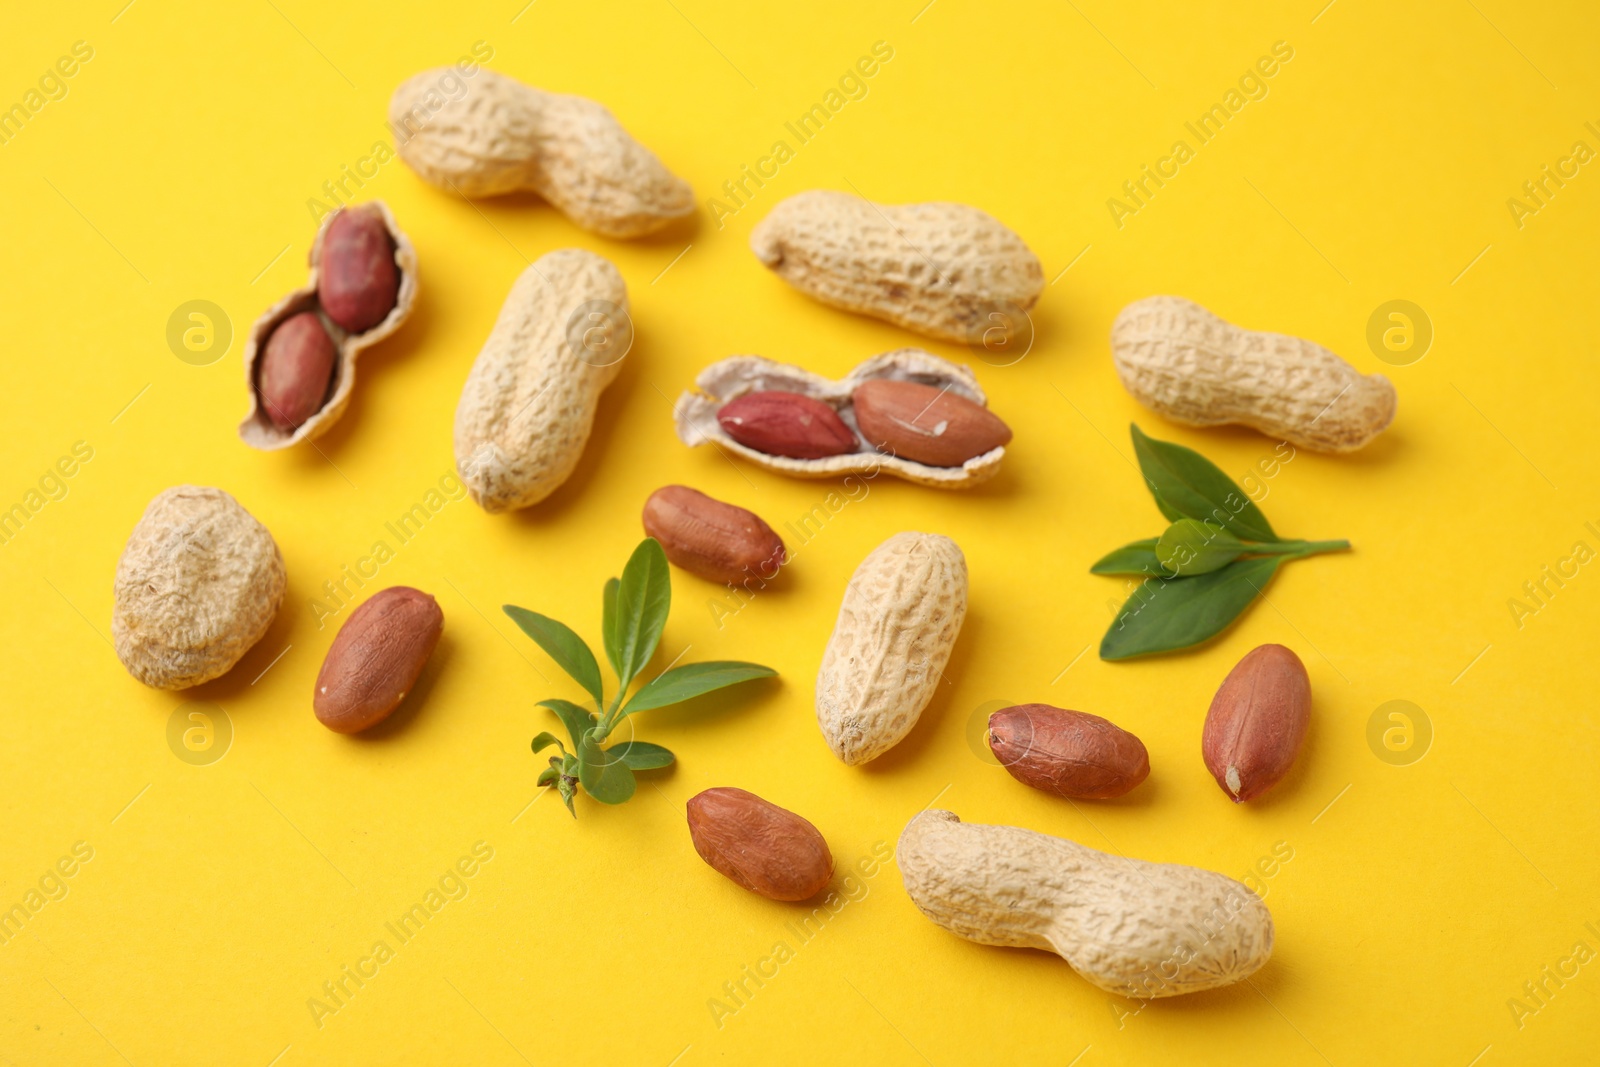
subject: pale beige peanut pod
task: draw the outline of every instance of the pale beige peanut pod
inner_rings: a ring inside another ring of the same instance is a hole
[[[396,332],[408,318],[418,297],[418,263],[415,249],[383,201],[370,201],[352,207],[378,213],[394,245],[393,256],[400,280],[395,305],[378,324],[357,334],[344,330],[322,310],[318,294],[324,242],[330,227],[341,212],[332,212],[323,219],[309,253],[310,274],[306,282],[272,306],[257,319],[248,333],[242,360],[250,400],[247,412],[238,429],[239,436],[249,446],[263,450],[278,450],[325,434],[343,415],[351,400],[359,355]],[[307,311],[315,313],[333,343],[337,354],[327,395],[319,410],[290,432],[279,427],[267,416],[258,387],[258,366],[265,347],[273,332],[286,320]]]
[[[860,765],[887,752],[911,731],[939,685],[967,610],[968,576],[964,556],[954,541],[942,535],[906,531],[892,536],[871,552],[855,571],[847,587],[833,633],[825,650],[817,678],[815,698],[819,725],[830,748],[845,764]]]
[[[751,231],[750,244],[757,258],[793,286],[822,303],[882,319],[930,337],[957,342],[980,343],[985,331],[997,324],[1015,330],[1015,319],[1033,306],[1045,285],[1041,263],[1019,236],[988,214],[964,204],[942,202],[882,206],[850,193],[814,189],[784,199]]]
[[[1111,332],[1112,356],[1121,382],[1139,402],[1174,421],[1198,427],[1240,423],[1315,452],[1347,452],[1361,448],[1393,421],[1397,402],[1394,386],[1382,374],[1364,375],[1333,352],[1305,339],[1236,327],[1189,300],[1169,296],[1154,296],[1131,303],[1118,315]]]
[[[474,500],[491,513],[520,508],[543,501],[571,475],[589,438],[600,394],[615,378],[633,339],[626,286],[618,270],[606,259],[578,248],[548,252],[524,271],[514,283],[490,335],[470,371],[455,414],[454,450],[460,476]]]
[[[116,653],[134,678],[156,688],[181,690],[226,674],[267,631],[287,589],[284,562],[271,534],[230,495],[220,489],[184,485],[165,490],[151,501],[128,539],[115,572],[112,636]]]
[[[730,356],[707,367],[696,377],[696,389],[681,394],[674,412],[678,438],[691,447],[709,444],[771,471],[803,478],[825,478],[858,473],[872,478],[881,471],[915,483],[936,488],[966,488],[983,483],[997,474],[1007,449],[1003,444],[956,467],[938,467],[877,451],[863,441],[857,451],[816,459],[800,459],[764,453],[732,439],[718,422],[717,413],[727,403],[749,393],[771,390],[795,392],[830,404],[853,433],[859,431],[851,405],[855,390],[864,382],[876,380],[909,381],[932,385],[984,407],[988,399],[970,369],[918,348],[904,348],[875,356],[854,367],[843,379],[829,379],[800,367],[752,355]]]
[[[442,68],[421,72],[399,85],[392,97],[388,113],[402,159],[426,182],[466,197],[487,197],[525,190],[536,192],[583,228],[611,237],[628,238],[649,234],[695,211],[692,187],[666,169],[657,157],[630,135],[604,106],[586,98],[540,90],[498,73],[479,69],[456,95],[442,94],[439,87],[455,69]]]
[[[924,810],[908,821],[896,849],[896,861],[911,899],[928,918],[953,933],[979,944],[1040,949],[1061,955],[1082,977],[1106,992],[1141,999],[1168,997],[1231,985],[1255,973],[1270,957],[1274,936],[1271,915],[1262,901],[1243,884],[1215,872],[1185,865],[1153,863],[1100,852],[1072,841],[1011,826],[968,824],[949,811]]]

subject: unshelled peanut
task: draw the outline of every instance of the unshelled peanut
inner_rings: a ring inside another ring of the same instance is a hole
[[[529,189],[551,203],[580,226],[609,237],[638,237],[655,231],[695,211],[692,187],[669,172],[656,156],[627,133],[607,108],[587,98],[543,91],[491,70],[479,70],[461,94],[436,107],[438,83],[455,72],[447,68],[420,72],[397,87],[388,108],[391,125],[407,135],[397,143],[400,157],[424,180],[460,197],[488,197]]]
[[[1039,949],[1060,955],[1079,974],[1102,990],[1126,997],[1156,999],[1225,986],[1247,978],[1267,962],[1273,945],[1273,919],[1262,901],[1244,885],[1221,874],[1190,866],[1156,863],[1103,853],[1072,841],[1016,827],[965,823],[949,811],[923,810],[909,821],[898,842],[896,861],[912,901],[929,919],[959,936],[981,944]]]
[[[823,303],[879,318],[937,339],[977,344],[997,320],[1021,315],[1033,306],[1045,286],[1041,263],[1020,237],[988,214],[963,204],[940,202],[880,206],[851,193],[813,189],[784,199],[751,231],[750,244],[759,261],[799,290]]]
[[[1202,427],[1238,423],[1313,451],[1346,452],[1363,447],[1392,422],[1397,407],[1394,387],[1384,375],[1364,375],[1328,349],[1301,338],[1247,330],[1231,325],[1193,302],[1172,296],[1154,296],[1124,307],[1112,327],[1111,347],[1116,370],[1124,386],[1140,403],[1177,422]]]
[[[601,256],[577,248],[546,253],[520,274],[468,376],[457,407],[454,428],[455,457],[460,476],[474,500],[490,513],[526,507],[547,498],[571,475],[590,436],[601,392],[615,379],[633,339],[626,287],[618,270]]]
[[[937,688],[966,614],[968,579],[965,557],[952,539],[936,534],[906,532],[891,536],[868,555],[848,583],[835,627],[824,652],[815,689],[817,717],[825,740],[840,759],[851,766],[871,761],[899,743],[912,730]]]
[[[128,539],[116,569],[112,634],[116,653],[131,674],[145,684],[165,690],[193,687],[227,673],[268,630],[284,597],[286,580],[283,558],[271,534],[230,495],[220,489],[184,485],[165,490],[152,500]]]

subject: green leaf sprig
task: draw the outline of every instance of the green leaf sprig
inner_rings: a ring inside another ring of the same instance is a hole
[[[535,754],[553,745],[559,749],[537,780],[540,786],[554,785],[575,818],[574,798],[579,785],[593,798],[607,804],[622,804],[636,792],[635,771],[666,767],[674,761],[674,753],[659,745],[637,740],[601,747],[623,718],[636,712],[663,707],[748,680],[776,675],[773,669],[752,663],[724,661],[687,664],[666,670],[641,687],[625,701],[630,686],[653,656],[670,610],[671,588],[667,560],[660,543],[649,537],[636,548],[620,577],[607,580],[603,593],[602,637],[606,654],[619,682],[607,705],[599,665],[589,646],[570,627],[534,611],[508,604],[502,610],[595,700],[596,713],[567,700],[549,699],[538,702],[561,719],[571,743],[571,749],[551,732],[541,732],[532,739]]]
[[[1144,578],[1119,611],[1100,644],[1100,657],[1111,661],[1176,650],[1202,643],[1222,631],[1250,606],[1284,561],[1350,548],[1348,541],[1308,541],[1279,538],[1255,503],[1227,475],[1197,452],[1179,445],[1150,438],[1134,424],[1131,435],[1141,471],[1160,511],[1172,524],[1158,537],[1135,541],[1104,556],[1090,568],[1095,574],[1140,576]]]

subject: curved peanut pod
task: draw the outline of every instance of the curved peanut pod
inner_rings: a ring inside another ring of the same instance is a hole
[[[851,193],[815,189],[782,200],[751,232],[750,243],[756,257],[791,285],[826,304],[885,320],[919,333],[948,341],[978,343],[996,316],[1018,315],[1033,306],[1045,285],[1041,263],[1019,236],[988,214],[964,204],[938,202],[880,206]]]
[[[928,918],[953,933],[980,944],[1040,949],[1061,955],[1082,977],[1106,992],[1142,999],[1156,999],[1220,987],[1243,980],[1265,964],[1273,946],[1273,923],[1265,904],[1243,884],[1216,872],[1183,865],[1154,863],[1109,855],[1065,839],[1010,826],[966,824],[950,811],[926,810],[910,819],[898,842],[896,861],[911,899]]]
[[[587,98],[543,91],[483,68],[470,78],[460,78],[452,67],[420,72],[400,85],[391,98],[389,116],[401,158],[426,182],[467,197],[487,197],[529,189],[550,202],[581,227],[609,237],[628,238],[647,234],[695,211],[692,187],[669,172],[655,155],[629,135],[606,107]],[[439,90],[447,77],[466,86],[454,99]]]
[[[1364,375],[1330,350],[1298,337],[1241,329],[1182,297],[1154,296],[1130,304],[1117,316],[1110,337],[1115,368],[1124,386],[1140,403],[1179,423],[1200,427],[1239,423],[1315,452],[1347,452],[1361,448],[1391,423],[1398,403],[1393,385],[1383,375]]]
[[[625,282],[611,262],[585,250],[565,249],[545,254],[519,276],[467,378],[455,416],[454,445],[458,473],[475,501],[490,513],[525,507],[545,499],[571,475],[589,438],[600,393],[614,380],[633,339]]]
[[[848,765],[864,764],[889,750],[911,731],[938,686],[966,613],[968,578],[964,555],[952,539],[939,535],[904,531],[891,537],[871,552],[853,574],[818,672],[815,700],[819,724],[830,749]]]

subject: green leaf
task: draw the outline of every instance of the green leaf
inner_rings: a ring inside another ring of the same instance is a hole
[[[773,676],[777,673],[773,669],[757,664],[733,661],[712,661],[681,666],[666,671],[641,688],[621,711],[623,715],[678,703],[709,692],[756,678]]]
[[[1147,487],[1151,492],[1158,509],[1167,520],[1174,521],[1186,517],[1185,512],[1180,508],[1174,506],[1157,493],[1147,474],[1145,478]]]
[[[1285,557],[1267,556],[1238,560],[1214,572],[1190,578],[1151,578],[1140,585],[1125,603],[1102,640],[1099,654],[1103,660],[1116,660],[1186,648],[1200,643],[1221,632],[1252,604]]]
[[[1163,514],[1170,520],[1185,518],[1209,520],[1224,526],[1244,541],[1271,542],[1278,539],[1264,515],[1236,483],[1206,458],[1183,446],[1150,438],[1134,424],[1131,428],[1134,448],[1147,484]]]
[[[1171,524],[1159,539],[1155,553],[1166,573],[1184,577],[1191,577],[1216,571],[1238,559],[1248,551],[1248,547],[1230,532],[1213,523],[1194,519],[1181,519]]]
[[[579,706],[568,701],[556,699],[540,701],[539,705],[553,711],[564,723],[572,740],[574,752],[580,750],[584,738],[595,725],[595,718],[591,713]]]
[[[1158,538],[1149,538],[1133,542],[1115,550],[1103,557],[1090,568],[1090,573],[1106,575],[1160,575],[1164,573],[1155,551]]]
[[[618,632],[617,600],[620,583],[617,578],[611,578],[606,582],[603,592],[603,618],[602,627],[603,645],[609,661],[620,679],[623,672]]]
[[[660,543],[647,537],[636,549],[624,569],[617,593],[616,629],[618,646],[620,689],[625,692],[630,682],[649,661],[656,649],[670,609],[671,589],[667,561]]]
[[[560,776],[559,768],[555,766],[551,766],[546,768],[539,776],[535,785],[542,787],[555,783]]]
[[[636,781],[632,771],[622,759],[610,755],[598,745],[594,738],[594,730],[585,735],[579,747],[579,779],[585,790],[596,800],[609,804],[620,804],[631,798],[636,788]]]
[[[553,744],[565,754],[565,748],[557,737],[548,732],[541,732],[532,739],[532,751],[536,753]]]
[[[614,759],[619,759],[632,770],[642,770],[662,768],[672,764],[675,758],[672,752],[662,746],[642,741],[629,741],[617,744],[605,750],[606,755]]]
[[[582,638],[564,624],[533,611],[512,605],[503,605],[503,611],[561,667],[593,696],[597,704],[603,706],[602,682],[598,665],[592,652]]]

